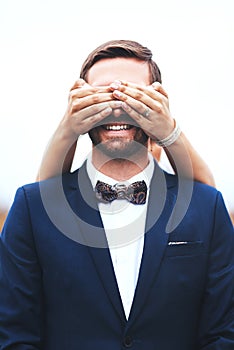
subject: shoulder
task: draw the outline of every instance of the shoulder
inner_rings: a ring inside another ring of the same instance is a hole
[[[210,186],[210,185],[199,182],[193,179],[183,178],[185,177],[179,177],[178,175],[170,174],[164,171],[163,171],[167,185],[168,187],[173,188],[177,191],[178,187],[183,184],[185,185],[183,186],[192,186],[194,192],[207,194],[211,194],[215,195],[220,192],[219,190],[214,187]]]
[[[173,195],[174,199],[174,206],[173,210],[174,218],[178,216],[185,219],[182,220],[183,224],[189,222],[190,227],[192,222],[198,227],[205,227],[203,226],[209,224],[213,227],[226,230],[233,234],[233,225],[222,193],[217,189],[211,186],[196,181],[183,178],[180,179],[178,176],[165,173],[165,178],[167,183],[168,195]]]
[[[164,172],[166,182],[168,191],[174,195],[177,199],[189,201],[191,206],[195,205],[199,209],[204,210],[212,207],[215,209],[217,203],[220,205],[225,206],[225,205],[222,193],[216,188],[206,184],[196,181],[192,179],[188,179],[181,177],[181,178],[176,175],[169,174]]]
[[[70,172],[59,175],[48,179],[36,182],[25,184],[18,189],[19,191],[22,190],[27,193],[36,193],[42,189],[52,190],[58,188],[56,187],[61,186],[65,188],[74,187],[76,186],[77,182],[76,180],[79,172],[79,169],[71,173]]]
[[[34,206],[40,205],[43,200],[50,200],[57,201],[63,195],[67,196],[70,192],[74,191],[77,187],[77,182],[78,170],[72,173],[66,173],[60,176],[57,176],[46,180],[30,183],[25,184],[17,189],[15,195],[12,206],[18,205],[17,206],[25,205]]]

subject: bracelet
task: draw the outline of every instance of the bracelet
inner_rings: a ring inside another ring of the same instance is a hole
[[[157,140],[154,142],[158,143],[156,144],[162,147],[167,147],[174,143],[177,140],[181,133],[181,130],[178,124],[177,124],[175,120],[175,125],[174,129],[171,134],[167,137],[161,140]]]

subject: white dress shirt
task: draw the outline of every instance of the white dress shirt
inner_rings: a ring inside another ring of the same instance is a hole
[[[144,234],[150,183],[154,169],[154,163],[152,155],[149,153],[149,164],[143,171],[127,181],[121,182],[127,185],[136,181],[145,181],[148,189],[146,203],[142,205],[136,205],[131,203],[125,199],[118,199],[108,203],[98,202],[99,209],[107,239],[111,257],[119,290],[121,297],[126,317],[128,319],[137,283],[144,243]],[[119,181],[109,177],[98,171],[93,165],[90,157],[87,158],[87,171],[94,189],[97,181],[99,180],[114,186]]]

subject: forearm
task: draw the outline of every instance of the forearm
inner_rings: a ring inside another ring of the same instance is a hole
[[[206,163],[195,149],[187,138],[184,133],[181,132],[180,136],[175,142],[165,149],[165,151],[172,167],[175,172],[176,173],[185,177],[192,178],[200,182],[205,183],[211,186],[215,187],[215,182],[214,177],[211,171]]]

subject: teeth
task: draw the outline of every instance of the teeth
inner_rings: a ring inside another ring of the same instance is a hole
[[[126,130],[130,128],[130,125],[126,125],[128,124],[124,125],[106,125],[106,129],[108,130],[117,131],[122,130]]]

